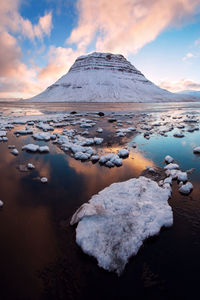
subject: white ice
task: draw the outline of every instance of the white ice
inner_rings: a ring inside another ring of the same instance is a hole
[[[76,231],[76,242],[86,254],[93,256],[97,259],[99,266],[109,271],[113,271],[120,275],[131,256],[136,255],[144,240],[149,237],[158,234],[163,226],[171,226],[173,222],[172,210],[168,203],[171,191],[170,184],[163,188],[159,187],[157,183],[145,177],[140,177],[137,179],[131,179],[127,181],[113,184],[93,196],[87,205],[83,205],[73,216],[71,222],[72,224],[79,221]]]

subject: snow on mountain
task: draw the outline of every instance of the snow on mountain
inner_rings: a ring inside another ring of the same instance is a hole
[[[196,99],[186,95],[181,95],[175,94],[160,88],[145,78],[146,77],[121,55],[117,55],[109,53],[99,53],[95,52],[88,55],[78,57],[68,72],[57,81],[40,94],[28,100],[30,101],[53,102],[134,102],[158,102],[181,101],[192,101]]]

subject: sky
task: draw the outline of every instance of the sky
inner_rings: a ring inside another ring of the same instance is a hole
[[[0,11],[0,98],[28,98],[41,92],[67,72],[78,56],[96,51],[107,52],[122,54],[150,80],[161,87],[174,92],[185,90],[200,90],[200,0],[62,0],[1,0]]]

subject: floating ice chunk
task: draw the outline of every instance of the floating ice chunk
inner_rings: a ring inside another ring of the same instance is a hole
[[[163,182],[165,184],[170,184],[171,186],[172,182],[172,179],[174,179],[170,176],[166,178],[165,178]]]
[[[81,123],[80,126],[82,128],[90,128],[94,126],[96,124],[88,123]]]
[[[48,146],[40,146],[38,150],[40,151],[38,152],[44,153],[48,153],[50,151]]]
[[[119,156],[113,153],[111,153],[101,156],[100,160],[99,158],[99,162],[100,164],[104,164],[108,167],[121,166],[122,164],[122,160],[123,159],[119,158]]]
[[[200,147],[196,147],[193,149],[193,153],[198,154],[200,154]]]
[[[75,144],[71,144],[70,147],[69,147],[74,154],[78,152],[86,153],[88,154],[88,158],[89,157],[94,154],[94,150],[90,147],[84,147],[80,145]]]
[[[76,152],[74,156],[75,159],[84,161],[85,160],[89,159],[90,157],[91,156],[87,153],[80,152]]]
[[[46,123],[41,122],[37,124],[37,126],[38,128],[43,130],[44,131],[53,131],[54,129],[54,127],[49,125],[50,124]]]
[[[33,134],[33,130],[29,129],[23,129],[21,130],[17,130],[13,133],[17,135],[22,135]]]
[[[33,164],[29,163],[27,165],[28,170],[29,169],[35,169],[35,166]]]
[[[178,129],[182,129],[185,128],[185,125],[181,124],[178,124],[177,127]]]
[[[12,123],[14,124],[19,125],[25,125],[27,121],[25,120],[16,120]]]
[[[173,162],[175,160],[169,155],[168,154],[165,158],[165,162],[169,164]]]
[[[185,172],[183,172],[179,171],[178,174],[177,178],[179,181],[186,182],[188,179],[187,173]]]
[[[2,200],[0,200],[0,206],[1,208],[4,204]]]
[[[117,132],[117,134],[115,134],[119,137],[123,137],[127,135],[126,134],[125,132]]]
[[[37,152],[39,148],[39,146],[34,144],[26,144],[28,145],[24,145],[22,148],[22,150],[24,150],[32,152]]]
[[[161,122],[156,122],[151,125],[155,126],[161,126],[162,125]]]
[[[90,131],[86,130],[82,132],[81,135],[88,135],[90,133],[88,132]]]
[[[28,121],[28,123],[27,124],[31,126],[34,125],[34,121]]]
[[[170,163],[163,168],[166,170],[168,170],[179,169],[179,165],[174,163]]]
[[[94,139],[92,138],[88,138],[87,140],[86,138],[82,144],[84,146],[89,146],[94,144]]]
[[[71,225],[79,221],[76,231],[76,242],[86,254],[93,256],[97,259],[99,266],[109,271],[115,272],[120,275],[131,256],[136,255],[144,240],[149,237],[158,234],[162,226],[172,226],[173,220],[172,209],[168,204],[168,200],[171,190],[170,186],[163,188],[159,187],[157,183],[144,177],[140,177],[137,179],[131,179],[127,181],[113,184],[92,197],[87,206],[84,205],[72,216]]]
[[[12,150],[11,153],[16,156],[20,153],[19,152],[16,148]]]
[[[3,132],[1,129],[0,134],[1,139],[2,137],[6,137],[7,132],[3,130]]]
[[[179,192],[183,194],[187,195],[192,191],[193,187],[192,183],[188,182],[187,183],[182,185],[179,189]]]
[[[156,171],[153,167],[149,166],[146,166],[146,170],[150,171],[148,172],[156,173]]]
[[[179,170],[174,169],[170,170],[169,169],[165,171],[165,174],[168,176],[172,177],[172,179],[177,179],[178,174]]]
[[[51,139],[51,135],[47,132],[37,132],[33,134],[32,137],[37,140],[41,140],[48,141]],[[56,136],[55,137],[56,139]]]
[[[94,137],[94,143],[97,145],[101,144],[103,142],[103,138]]]
[[[43,183],[47,183],[48,181],[49,180],[45,177],[43,177],[39,180]]]
[[[200,120],[197,119],[193,116],[188,116],[188,118],[184,119],[184,122],[188,123],[192,123],[192,122],[196,123]]]
[[[129,156],[129,151],[126,149],[120,149],[117,154],[120,158],[125,158]]]
[[[56,139],[56,135],[55,134],[51,134],[50,137],[51,140],[55,141]]]
[[[130,132],[131,131],[136,131],[136,128],[134,127],[129,127],[126,129]]]
[[[118,137],[122,136],[122,137],[126,135],[126,133],[129,133],[136,130],[136,128],[132,127],[128,127],[130,128],[126,128],[118,129],[116,130],[117,136],[120,136]]]
[[[97,162],[99,160],[99,156],[98,155],[95,155],[91,156],[91,161],[93,162]]]
[[[173,136],[176,137],[180,138],[184,137],[184,134],[180,131],[178,131],[174,133]]]
[[[142,125],[140,128],[144,130],[150,131],[152,128],[152,126],[148,125]]]

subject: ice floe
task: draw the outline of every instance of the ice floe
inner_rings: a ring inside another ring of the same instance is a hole
[[[39,180],[43,183],[47,183],[48,181],[49,180],[45,177],[43,177]]]
[[[22,145],[22,150],[24,150],[32,152],[37,152],[39,148],[39,146],[34,144],[28,144],[23,146]]]
[[[37,140],[41,140],[48,141],[51,139],[51,135],[47,132],[37,132],[33,134],[32,137]]]
[[[165,158],[165,162],[169,164],[173,162],[175,160],[169,155],[168,154]]]
[[[16,156],[20,153],[19,152],[15,147],[14,149],[12,149],[11,153]]]
[[[107,166],[107,167],[111,167],[118,166],[118,167],[122,165],[122,159],[117,155],[113,153],[108,153],[110,154],[106,154],[100,157],[99,162],[101,164],[103,164]]]
[[[82,205],[80,209],[72,216],[71,225],[79,221],[76,231],[76,242],[86,254],[93,256],[97,259],[99,266],[109,271],[115,272],[120,275],[131,256],[136,255],[144,240],[149,237],[158,234],[162,226],[171,226],[173,222],[172,210],[168,203],[171,191],[169,184],[166,188],[159,187],[156,182],[144,177],[140,177],[137,179],[131,179],[125,182],[115,183],[111,185],[92,197],[90,201],[86,204]]]
[[[183,194],[187,195],[192,191],[193,187],[192,183],[191,182],[187,182],[186,184],[181,185],[180,189],[179,187],[179,192]]]
[[[29,169],[35,169],[35,166],[33,164],[29,163],[27,165],[28,170]]]
[[[172,163],[170,163],[164,167],[165,170],[169,170],[178,169],[180,168],[178,164]]]
[[[129,151],[126,149],[120,149],[117,154],[120,158],[125,158],[129,156]]]
[[[193,151],[195,154],[200,154],[200,146],[196,147],[193,149]]]

